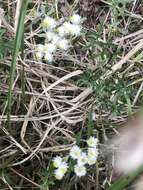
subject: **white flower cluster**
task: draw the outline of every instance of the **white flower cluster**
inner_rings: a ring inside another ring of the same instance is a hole
[[[63,160],[60,156],[56,156],[53,160],[53,166],[58,169],[55,170],[55,175],[56,179],[61,180],[67,171],[68,167],[67,163],[64,161]]]
[[[72,159],[76,161],[76,164],[74,166],[74,173],[79,177],[85,176],[87,172],[86,164],[87,165],[92,165],[96,163],[98,155],[98,139],[94,137],[90,137],[87,141],[87,143],[88,147],[86,152],[82,150],[79,146],[75,145],[71,148],[69,155]],[[66,162],[63,162],[61,157],[58,156],[54,158],[53,163],[54,167],[59,168],[55,170],[55,178],[61,180],[66,172],[67,172],[68,166]]]
[[[81,16],[77,14],[73,14],[67,21],[61,23],[59,20],[59,22],[52,18],[48,16],[45,17],[42,23],[42,26],[44,30],[45,34],[45,43],[44,45],[40,44],[37,45],[36,52],[36,56],[38,60],[40,60],[44,57],[45,61],[49,62],[49,63],[53,61],[53,56],[54,54],[58,49],[66,51],[70,47],[70,43],[72,39],[72,37],[76,37],[80,35],[82,27],[81,26]]]

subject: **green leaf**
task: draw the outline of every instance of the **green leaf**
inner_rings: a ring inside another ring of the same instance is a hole
[[[138,177],[143,171],[143,166],[141,167],[137,170],[136,171],[129,174],[130,175],[121,176],[117,181],[116,179],[115,183],[110,186],[107,190],[123,190],[123,188],[127,187],[130,183],[134,181],[136,177]]]
[[[93,112],[92,110],[91,110],[88,115],[88,121],[87,125],[88,129],[88,138],[93,135],[94,126],[94,122],[92,118]]]
[[[10,71],[10,80],[9,85],[8,98],[7,111],[8,125],[10,128],[10,119],[12,103],[12,87],[14,80],[16,67],[16,63],[19,51],[21,44],[22,39],[24,31],[24,20],[26,13],[27,6],[28,4],[28,0],[23,0],[21,4],[20,14],[19,17],[17,29],[15,38],[14,43],[14,48],[12,57],[12,61]]]
[[[137,61],[143,61],[143,52],[142,52],[136,56],[134,60]]]

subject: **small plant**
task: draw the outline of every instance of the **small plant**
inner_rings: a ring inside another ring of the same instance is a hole
[[[45,16],[44,20],[43,20],[41,25],[43,29],[41,30],[45,32],[44,33],[43,38],[44,36],[44,44],[38,44],[36,47],[36,56],[38,60],[42,60],[43,59],[49,63],[50,63],[53,61],[53,57],[55,54],[57,50],[67,51],[71,46],[71,44],[72,40],[81,34],[81,30],[82,28],[81,26],[82,20],[79,14],[73,14],[70,18],[66,19],[65,18],[63,22],[63,18],[58,21],[57,22],[54,18],[47,16]]]
[[[76,176],[80,177],[85,176],[87,172],[87,167],[85,166],[90,166],[96,164],[97,159],[99,151],[98,150],[98,139],[94,137],[91,136],[86,142],[88,146],[87,148],[84,148],[88,151],[82,151],[82,148],[76,145],[73,146],[70,151],[68,156],[67,156],[63,158],[59,156],[56,156],[53,160],[53,166],[56,168],[54,172],[55,176],[56,179],[59,180],[63,179],[64,175],[68,172],[68,169],[70,172],[74,172]]]

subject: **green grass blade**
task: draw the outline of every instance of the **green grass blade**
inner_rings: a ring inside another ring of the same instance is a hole
[[[12,87],[14,80],[16,67],[16,63],[19,51],[21,44],[21,42],[24,30],[24,20],[26,13],[27,6],[28,4],[28,0],[22,0],[20,12],[18,23],[15,39],[14,44],[14,48],[13,52],[11,66],[10,71],[10,75],[9,88],[8,95],[7,112],[8,126],[10,126],[10,119],[12,103]]]
[[[21,78],[21,89],[22,93],[21,97],[22,99],[22,103],[25,104],[25,69],[24,65],[22,65]],[[24,32],[22,36],[21,51],[21,57],[23,61],[24,58]]]
[[[92,114],[93,116],[93,112],[91,109],[88,115],[88,121],[87,125],[88,129],[88,138],[93,135],[94,126],[94,122],[92,116],[93,118]]]
[[[107,190],[123,190],[123,188],[127,187],[130,183],[134,181],[136,178],[137,177],[142,173],[143,173],[143,166],[141,167],[136,171],[128,175],[122,176],[117,180],[116,179],[115,183],[110,186]]]

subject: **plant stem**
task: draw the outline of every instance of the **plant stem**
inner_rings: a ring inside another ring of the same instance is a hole
[[[14,48],[12,58],[11,66],[10,71],[10,75],[9,88],[7,102],[7,115],[8,125],[9,129],[11,125],[10,116],[11,118],[12,101],[12,90],[13,90],[12,88],[15,76],[16,64],[17,59],[19,51],[21,44],[23,34],[24,30],[24,20],[26,13],[27,6],[28,4],[28,0],[22,0],[20,11],[19,20],[18,19],[18,24],[17,28],[16,33],[14,44]]]

